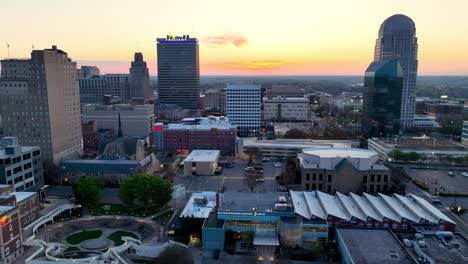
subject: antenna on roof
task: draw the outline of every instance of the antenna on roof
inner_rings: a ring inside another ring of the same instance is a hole
[[[7,47],[7,52],[8,56],[7,54],[8,58],[10,58],[10,47],[9,43],[6,43]]]

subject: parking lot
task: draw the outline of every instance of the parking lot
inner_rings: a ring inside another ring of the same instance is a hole
[[[468,193],[468,178],[462,175],[463,171],[453,171],[454,176],[448,176],[449,170],[432,169],[408,169],[407,172],[412,178],[414,180],[427,186],[433,195],[435,190],[437,187],[437,192],[464,194]]]
[[[178,169],[174,180],[174,184],[184,184],[188,194],[195,192],[206,191],[216,191],[219,185],[220,190],[224,187],[224,191],[251,191],[247,185],[245,178],[245,169],[247,165],[247,161],[235,160],[234,159],[232,168],[224,168],[222,174],[211,176],[183,176],[183,168]],[[257,192],[264,192],[277,191],[279,187],[276,182],[275,177],[279,175],[284,167],[274,167],[274,162],[263,162],[263,174],[264,182],[259,182],[255,184],[254,191]]]

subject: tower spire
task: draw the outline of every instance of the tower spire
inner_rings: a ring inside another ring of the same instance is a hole
[[[118,135],[119,139],[121,137],[123,137],[123,135],[121,123],[121,119],[120,112],[118,114]]]

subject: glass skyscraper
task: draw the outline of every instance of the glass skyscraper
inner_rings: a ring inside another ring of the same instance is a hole
[[[375,47],[374,61],[394,60],[398,60],[403,70],[403,88],[401,102],[401,108],[400,120],[402,128],[411,127],[414,125],[415,108],[415,91],[417,75],[418,62],[417,57],[418,47],[415,24],[412,19],[404,15],[397,14],[387,18],[381,25]]]
[[[375,136],[380,137],[392,136],[398,134],[400,129],[400,117],[404,74],[399,62],[395,60],[389,60],[387,61],[380,61],[371,63],[365,73],[364,86],[363,117],[363,124],[362,122],[363,133],[369,137]]]
[[[200,109],[200,82],[199,59],[199,47],[197,39],[186,36],[177,36],[169,35],[165,38],[157,38],[157,45],[158,79],[158,92],[160,104],[175,104],[185,109],[196,110]]]

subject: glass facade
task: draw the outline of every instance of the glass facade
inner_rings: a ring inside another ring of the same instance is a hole
[[[398,135],[400,128],[400,118],[403,83],[403,71],[398,61],[394,60],[372,62],[365,73],[364,86],[363,119],[363,133],[369,137],[374,136],[389,136]]]
[[[198,40],[187,36],[170,38],[157,38],[158,86],[159,104],[175,104],[185,109],[198,110],[200,106],[200,81],[199,58],[199,49]]]

